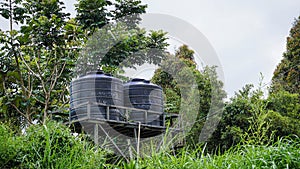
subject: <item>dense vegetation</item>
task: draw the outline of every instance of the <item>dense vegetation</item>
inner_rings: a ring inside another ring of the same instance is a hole
[[[78,0],[76,7],[76,18],[70,18],[70,14],[65,12],[63,3],[58,0],[44,0],[39,3],[29,0],[10,0],[0,2],[0,15],[9,20],[10,30],[6,31],[0,30],[0,155],[0,168],[241,168],[300,168],[300,99],[299,86],[300,16],[294,23],[287,41],[287,50],[283,55],[283,59],[274,72],[269,94],[264,95],[261,88],[266,87],[261,84],[256,88],[251,84],[238,91],[227,103],[222,100],[227,96],[223,89],[223,83],[219,81],[214,67],[206,67],[201,71],[197,70],[193,51],[186,45],[179,47],[174,55],[167,53],[166,33],[162,31],[152,31],[148,33],[144,30],[136,27],[140,20],[139,14],[145,13],[147,7],[138,0],[118,0],[114,1],[98,0]],[[73,74],[76,62],[85,46],[89,36],[103,28],[109,23],[113,23],[120,20],[134,30],[127,33],[119,29],[114,33],[116,38],[120,38],[120,42],[115,44],[107,53],[103,54],[105,46],[94,52],[96,57],[101,56],[101,61],[95,65],[94,69],[100,68],[107,72],[114,73],[122,72],[122,66],[131,67],[147,62],[157,64],[162,60],[166,60],[155,73],[151,81],[162,86],[166,97],[165,108],[168,112],[179,113],[180,109],[187,109],[186,113],[195,114],[196,121],[186,139],[185,147],[175,152],[168,149],[163,149],[151,155],[127,162],[123,159],[116,160],[114,155],[95,146],[85,134],[74,136],[67,126],[49,119],[52,113],[57,111],[68,114],[69,100],[68,86]],[[211,137],[202,142],[199,136],[207,120],[215,118],[220,122]],[[221,106],[223,112],[222,117],[210,116],[217,112]],[[195,84],[195,88],[186,88],[186,83]],[[21,26],[14,30],[13,23]],[[181,76],[171,76],[175,72]],[[133,59],[129,57],[138,52]],[[122,18],[129,14],[134,14],[129,17]],[[150,51],[154,48],[160,51]],[[188,77],[195,77],[194,81]]]
[[[300,17],[298,17],[295,21],[291,30],[290,31],[289,35],[287,38],[286,51],[283,55],[283,59],[281,61],[277,66],[276,70],[274,71],[274,75],[272,79],[272,88],[271,92],[275,92],[279,90],[285,90],[291,93],[300,93],[300,60],[300,50],[299,46],[300,40]]]
[[[91,168],[124,168],[128,169],[141,168],[187,168],[185,169],[194,168],[254,168],[299,168],[300,164],[300,140],[298,137],[292,138],[287,137],[281,139],[269,146],[261,145],[238,145],[222,154],[209,154],[205,153],[206,145],[200,145],[194,150],[184,149],[180,150],[176,155],[168,151],[162,150],[149,156],[144,157],[137,161],[132,161],[128,163],[122,160],[115,163],[110,154],[100,149],[96,148],[82,135],[74,137],[68,128],[61,124],[53,122],[47,122],[46,125],[38,125],[32,126],[27,130],[25,134],[17,135],[7,126],[3,124],[0,125],[0,168]]]
[[[138,14],[145,13],[146,5],[142,5],[140,1],[124,0],[119,0],[112,2],[101,0],[79,0],[76,6],[77,14],[75,18],[70,18],[70,14],[65,12],[63,2],[56,0],[45,0],[40,3],[29,0],[18,0],[14,1],[5,1],[0,3],[0,15],[9,20],[10,26],[10,30],[6,31],[0,31],[0,55],[1,59],[0,94],[1,112],[0,116],[2,121],[14,123],[12,125],[21,128],[31,124],[35,121],[44,122],[51,112],[60,111],[68,108],[69,99],[68,87],[75,71],[75,65],[79,65],[77,60],[81,61],[86,59],[86,56],[80,58],[80,53],[84,49],[90,35],[100,30],[106,23],[114,23],[123,16],[134,14],[138,16],[131,18],[125,18],[123,23],[134,27],[139,21]],[[118,67],[124,60],[129,58],[134,53],[140,50],[144,52],[136,57],[132,63],[125,66],[132,67],[134,63],[142,64],[147,61],[150,62],[158,61],[164,56],[159,54],[153,55],[148,50],[153,47],[164,51],[167,45],[164,31],[152,31],[148,33],[144,30],[136,28],[126,34],[125,29],[117,29],[119,25],[116,25],[116,31],[110,30],[113,34],[113,38],[118,38],[119,42],[112,47],[106,45],[112,37],[102,37],[101,44],[89,44],[103,47],[92,51],[97,58],[92,57],[93,61],[101,61],[100,63],[90,66],[83,64],[81,68],[97,69],[101,68],[107,72],[114,72],[121,69]],[[20,28],[13,29],[13,24],[19,24]],[[106,8],[113,8],[110,11]],[[109,52],[102,52],[109,49]]]

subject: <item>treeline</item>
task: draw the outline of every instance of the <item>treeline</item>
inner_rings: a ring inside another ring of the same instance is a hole
[[[207,144],[207,150],[212,152],[217,151],[224,151],[229,149],[238,144],[265,145],[271,145],[282,137],[291,135],[300,136],[300,97],[298,89],[299,81],[299,54],[300,43],[299,18],[295,23],[288,38],[288,45],[293,38],[293,45],[298,42],[298,46],[297,50],[291,49],[287,45],[287,52],[284,53],[284,58],[275,71],[269,90],[268,94],[264,93],[266,86],[263,82],[263,74],[257,87],[251,84],[247,84],[240,90],[228,101],[224,103],[223,100],[227,95],[222,88],[224,84],[218,78],[214,67],[205,67],[202,71],[196,70],[196,64],[194,60],[193,51],[186,46],[182,46],[176,51],[175,56],[178,60],[168,62],[155,72],[151,81],[162,86],[164,90],[166,100],[165,103],[165,112],[178,113],[186,106],[191,107],[196,105],[190,103],[186,104],[188,98],[197,99],[197,103],[198,109],[190,109],[190,111],[197,112],[197,118],[190,132],[186,138],[187,145],[194,147],[199,143],[203,143],[199,137],[206,121],[213,120],[220,120],[217,126],[211,126],[216,128],[211,137],[205,141]],[[170,75],[176,71],[186,83],[192,83],[183,77],[187,75],[185,67],[188,67],[196,79],[198,98],[194,98],[190,92],[186,98],[182,91],[184,84],[180,82],[179,78]],[[187,66],[178,67],[179,60]],[[298,34],[293,33],[298,26]],[[219,108],[211,110],[211,106]],[[188,110],[182,113],[189,113]]]
[[[255,89],[253,85],[247,85],[237,92],[236,93],[225,106],[221,121],[216,132],[214,134],[212,138],[210,139],[214,146],[220,146],[221,149],[227,149],[241,142],[247,144],[266,145],[271,144],[284,136],[294,135],[299,138],[300,134],[300,85],[300,15],[294,22],[287,39],[286,52],[284,52],[282,61],[278,65],[268,88],[268,94],[264,95],[263,89],[267,86],[261,82]]]

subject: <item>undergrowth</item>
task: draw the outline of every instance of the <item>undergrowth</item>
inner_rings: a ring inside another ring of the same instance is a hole
[[[123,168],[127,169],[144,168],[154,169],[159,168],[185,169],[212,168],[300,168],[300,139],[297,137],[285,137],[280,139],[272,145],[260,145],[240,144],[228,150],[224,153],[211,154],[207,154],[205,150],[206,146],[204,145],[192,150],[187,148],[181,149],[176,155],[170,151],[161,151],[148,156],[140,157],[138,161],[134,160],[127,163],[123,161],[119,161],[113,164],[110,162],[109,154],[101,149],[97,148],[83,136],[73,136],[69,129],[61,124],[53,122],[49,122],[45,125],[35,125],[30,127],[22,134],[16,134],[5,125],[0,123],[0,168],[90,168]]]
[[[183,149],[179,154],[175,155],[164,152],[161,152],[145,158],[138,163],[139,168],[166,168],[179,169],[187,168],[185,169],[195,168],[193,169],[202,168],[219,168],[277,168],[300,168],[300,139],[296,137],[292,139],[290,138],[283,138],[278,141],[272,145],[267,146],[259,145],[239,145],[226,151],[224,154],[213,155],[207,154],[203,154],[205,147],[200,147],[195,150],[189,150]]]

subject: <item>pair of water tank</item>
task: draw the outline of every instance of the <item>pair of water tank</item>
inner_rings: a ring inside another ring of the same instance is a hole
[[[70,88],[71,97],[70,101],[71,115],[71,120],[72,120],[87,116],[87,105],[84,103],[102,103],[106,105],[110,105],[109,112],[109,120],[123,121],[126,119],[133,122],[139,121],[150,125],[163,126],[163,102],[162,89],[160,86],[150,83],[150,81],[142,79],[133,79],[124,84],[121,80],[110,75],[111,74],[106,74],[101,71],[97,71],[95,72],[91,72],[72,81]],[[107,106],[103,106],[98,104],[90,104],[90,117],[93,118],[107,119]],[[134,110],[130,109],[126,110],[127,109],[118,108],[118,106],[130,108],[142,109],[148,111],[145,117],[145,111]],[[128,112],[129,117],[125,118]]]

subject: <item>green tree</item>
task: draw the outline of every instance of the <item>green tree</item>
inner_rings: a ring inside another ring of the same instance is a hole
[[[94,32],[96,28],[100,28],[105,25],[109,22],[109,17],[108,19],[110,13],[107,11],[106,7],[112,4],[110,1],[102,0],[79,0],[77,5],[76,3],[76,9],[77,12],[76,19],[77,20],[79,25],[81,25],[84,30],[88,29],[92,33]]]
[[[2,84],[1,89],[1,112],[4,117],[13,114],[19,114],[16,118],[20,119],[25,125],[31,123],[36,119],[45,121],[49,112],[58,109],[66,107],[68,103],[67,92],[67,87],[71,77],[69,75],[77,53],[73,46],[75,41],[72,28],[72,23],[68,23],[68,19],[69,14],[63,12],[63,3],[57,0],[49,1],[41,1],[40,3],[29,1],[18,1],[18,5],[22,9],[24,17],[20,18],[16,17],[12,20],[17,23],[23,23],[20,30],[11,30],[2,34],[2,62],[7,59],[14,58],[8,65],[12,69],[2,70],[1,80]]]
[[[195,61],[194,60],[194,50],[189,49],[187,45],[183,45],[175,52],[175,56],[169,55],[165,62],[160,68],[156,70],[154,75],[151,81],[163,87],[165,97],[165,111],[171,113],[183,113],[188,118],[195,118],[196,123],[191,126],[187,140],[191,145],[199,142],[199,137],[206,121],[209,123],[216,118],[221,118],[213,115],[218,113],[215,112],[220,110],[216,107],[222,107],[223,99],[227,96],[223,89],[223,83],[219,81],[214,67],[206,67],[201,71],[197,70]],[[206,126],[205,130],[214,130],[211,128]],[[183,110],[185,112],[179,112]],[[176,58],[178,59],[171,59]]]
[[[140,20],[139,15],[145,13],[147,5],[143,5],[140,0],[118,0],[114,1],[104,0],[79,0],[75,6],[77,12],[76,19],[79,25],[81,25],[84,30],[86,30],[88,35],[93,34],[97,29],[101,28],[106,25],[110,22],[113,22],[119,19],[123,22],[128,24],[126,25],[135,28]],[[107,10],[110,8],[112,10]]]
[[[137,24],[141,21],[140,14],[146,13],[146,11],[147,5],[143,5],[140,0],[116,0],[115,6],[115,10],[113,11],[114,17],[117,20],[119,20],[125,23],[130,28],[136,28]]]
[[[283,55],[283,58],[279,64],[274,72],[272,80],[272,85],[271,92],[275,92],[281,89],[288,91],[291,93],[296,93],[300,94],[300,16],[299,16],[294,23],[287,38],[286,51]]]
[[[98,1],[80,0],[76,8],[77,12],[76,18],[69,18],[70,14],[65,12],[63,3],[59,0],[45,0],[38,2],[27,0],[16,0],[1,2],[0,15],[6,19],[10,20],[11,29],[8,31],[0,31],[0,45],[1,49],[0,54],[1,75],[0,82],[0,104],[1,120],[6,121],[10,121],[17,126],[27,125],[33,122],[34,120],[45,121],[49,113],[61,110],[68,107],[69,98],[68,95],[68,88],[79,52],[86,47],[88,36],[100,29],[110,22],[115,26],[113,22],[122,17],[121,14],[140,14],[145,12],[146,5],[141,5],[141,1],[131,1],[121,0],[113,2],[102,0]],[[103,55],[101,61],[96,68],[103,68],[109,72],[113,72],[120,67],[120,63],[127,59],[125,66],[132,67],[136,64],[140,64],[147,62],[158,64],[163,57],[164,50],[168,44],[166,42],[165,32],[159,31],[153,31],[148,33],[144,30],[136,28],[131,31],[124,29],[116,29],[115,33],[120,37],[118,42],[112,46],[98,46],[94,53],[107,50],[107,54]],[[21,24],[19,29],[13,29],[12,23]],[[153,52],[152,49],[162,49],[158,52]],[[131,56],[135,53],[139,53],[139,55]],[[109,32],[104,32],[107,36]],[[114,10],[108,10],[109,7]],[[138,19],[135,23],[139,23]]]
[[[235,145],[239,144],[243,141],[244,143],[255,144],[264,144],[271,140],[270,138],[271,136],[269,123],[267,121],[268,110],[266,109],[267,103],[263,98],[263,93],[260,89],[254,90],[252,85],[247,85],[237,92],[234,97],[231,98],[229,102],[227,102],[222,115],[222,118],[218,126],[218,128],[210,139],[208,145],[209,149],[212,150],[218,149],[222,151],[226,150]]]
[[[247,85],[241,90],[234,95],[226,104],[221,121],[219,124],[218,128],[210,140],[208,145],[213,149],[218,148],[225,150],[237,144],[243,143],[258,144],[267,144],[273,141],[284,136],[293,135],[299,136],[299,128],[300,124],[299,117],[300,112],[299,107],[299,84],[300,46],[300,17],[295,22],[288,38],[287,39],[287,50],[283,55],[283,59],[274,72],[270,93],[266,100],[260,86],[257,90],[253,90],[253,85]]]
[[[15,111],[8,108],[7,103],[3,97],[5,94],[10,95],[14,95],[18,89],[18,88],[15,84],[17,80],[21,75],[21,72],[19,63],[18,58],[16,54],[16,48],[18,44],[16,42],[16,38],[17,32],[13,28],[14,23],[19,24],[18,20],[22,19],[25,10],[21,7],[17,5],[22,2],[19,0],[7,0],[0,3],[0,15],[5,19],[9,20],[9,31],[4,31],[0,30],[0,50],[1,48],[0,55],[0,75],[1,73],[0,82],[0,104],[4,105],[0,109],[0,118],[10,122],[11,123],[16,123],[20,124],[19,113],[15,112]],[[6,90],[7,86],[10,90]],[[9,113],[3,113],[5,112],[11,112]]]
[[[142,4],[140,0],[118,0],[113,2],[101,0],[96,1],[84,0],[80,0],[76,6],[77,14],[76,19],[86,33],[88,35],[92,35],[88,40],[87,44],[84,46],[81,57],[77,64],[79,74],[83,74],[87,71],[98,69],[102,69],[106,72],[114,74],[118,73],[124,67],[135,67],[135,65],[140,65],[146,62],[151,63],[158,64],[164,56],[164,52],[168,45],[166,42],[165,32],[161,31],[150,31],[149,33],[137,26],[141,19],[139,15],[146,12],[145,10],[147,6]]]
[[[283,90],[281,90],[271,94],[268,98],[268,109],[270,113],[268,117],[267,117],[271,124],[271,129],[272,131],[276,131],[275,136],[278,137],[286,136],[291,135],[295,135],[300,136],[300,103],[299,94],[294,93],[294,94],[288,92]]]
[[[285,136],[295,135],[299,136],[300,127],[299,115],[300,109],[299,98],[298,94],[293,94],[282,90],[275,93],[271,93],[266,99],[260,87],[254,91],[254,85],[247,85],[240,90],[227,102],[223,112],[222,118],[215,133],[208,143],[208,146],[210,150],[220,149],[222,152],[238,144],[266,145],[272,143]]]

